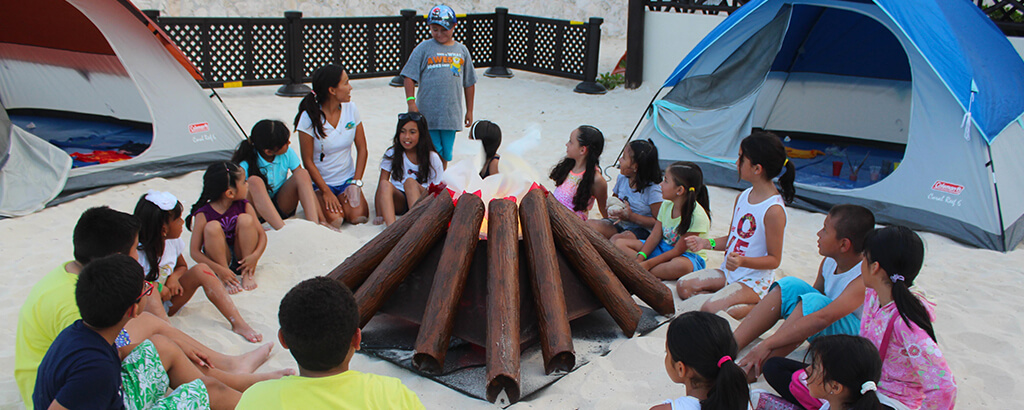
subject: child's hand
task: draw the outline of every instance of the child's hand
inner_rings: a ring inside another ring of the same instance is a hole
[[[258,258],[255,254],[251,254],[241,260],[239,268],[242,275],[250,275],[254,274],[258,262]]]
[[[710,242],[708,239],[702,238],[698,236],[689,236],[684,238],[688,250],[692,252],[697,252],[701,250],[707,249],[711,249]]]
[[[186,354],[191,361],[201,368],[212,369],[214,368],[206,355],[196,350],[186,349]]]
[[[242,288],[240,282],[235,273],[228,269],[218,265],[218,266],[213,269],[217,277],[221,280],[229,294],[234,294],[240,292]]]
[[[419,112],[418,107],[414,99],[412,100],[408,100],[407,103],[407,108],[408,112]]]
[[[764,363],[769,357],[773,349],[768,348],[766,343],[763,342],[758,344],[748,352],[746,356],[739,360],[737,363],[745,373],[754,375],[755,377],[760,374]]]
[[[733,271],[742,266],[742,263],[745,257],[741,254],[736,252],[732,252],[727,256],[726,261],[726,270]]]
[[[171,276],[167,280],[164,287],[164,291],[168,293],[168,298],[179,295],[183,294],[183,289],[179,282],[178,278]]]
[[[628,200],[623,199],[623,207],[616,213],[618,214],[617,218],[621,221],[630,221],[633,213],[632,213]]]
[[[473,122],[473,114],[471,111],[467,111],[465,115],[465,127],[468,128],[472,126]]]

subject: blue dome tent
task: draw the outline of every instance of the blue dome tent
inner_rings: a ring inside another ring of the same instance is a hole
[[[660,150],[663,166],[680,159],[700,163],[710,184],[741,187],[734,170],[740,141],[754,129],[768,129],[783,138],[797,167],[797,206],[822,211],[837,203],[861,204],[873,210],[881,223],[898,223],[938,233],[972,245],[1006,252],[1024,239],[1024,142],[1024,62],[998,28],[971,2],[964,0],[755,0],[744,5],[715,28],[684,58],[662,86],[670,90],[648,108],[639,138],[652,138]]]

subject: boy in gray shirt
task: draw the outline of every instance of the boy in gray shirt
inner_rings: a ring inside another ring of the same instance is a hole
[[[457,22],[455,12],[445,4],[432,7],[427,17],[432,39],[423,41],[414,49],[401,73],[404,78],[404,87],[409,112],[420,112],[426,117],[432,141],[436,150],[442,158],[445,168],[452,157],[452,150],[456,132],[464,127],[470,127],[473,122],[473,110],[476,79],[471,55],[466,47],[453,39],[454,29]],[[460,98],[461,90],[466,102],[465,116],[462,115],[462,102]],[[419,83],[419,93],[415,95],[415,83]]]

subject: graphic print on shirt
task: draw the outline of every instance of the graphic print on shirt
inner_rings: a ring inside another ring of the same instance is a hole
[[[746,249],[749,243],[743,239],[749,239],[756,233],[757,227],[757,223],[755,218],[750,212],[741,217],[735,226],[730,229],[735,230],[737,235],[734,237],[731,236],[729,240],[736,239],[728,244],[727,249],[731,249],[730,253],[734,252],[741,255],[745,255]]]
[[[460,53],[440,53],[427,59],[427,70],[436,69],[448,69],[451,71],[452,75],[457,77],[462,75],[462,69],[464,61]]]

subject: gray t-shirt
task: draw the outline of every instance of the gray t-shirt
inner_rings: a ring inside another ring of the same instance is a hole
[[[662,191],[659,184],[651,184],[637,193],[630,185],[628,177],[618,175],[613,191],[613,195],[622,200],[628,201],[631,211],[636,214],[649,217],[653,217],[651,210],[651,205],[663,202]],[[639,225],[632,222],[624,221],[618,222],[623,228],[628,229]]]
[[[401,73],[402,76],[407,77],[419,83],[416,99],[417,107],[426,118],[430,130],[461,130],[464,126],[464,113],[463,109],[464,89],[474,85],[476,80],[472,58],[467,48],[459,42],[449,46],[443,45],[432,39],[428,39],[416,46]]]

